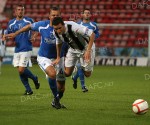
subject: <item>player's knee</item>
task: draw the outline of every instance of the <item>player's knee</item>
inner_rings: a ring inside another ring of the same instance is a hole
[[[56,79],[56,72],[48,72],[47,75],[52,79]]]
[[[71,73],[69,72],[65,72],[65,76],[67,77],[71,76]]]
[[[86,77],[90,77],[91,76],[91,72],[84,72],[84,74]]]
[[[52,79],[56,79],[56,74],[51,74],[48,76]]]
[[[23,68],[18,68],[18,70],[19,74],[23,74],[25,69]]]
[[[72,75],[70,74],[65,74],[66,77],[70,77]]]
[[[66,67],[65,72],[65,76],[67,77],[71,76],[74,69],[74,65],[73,67]]]

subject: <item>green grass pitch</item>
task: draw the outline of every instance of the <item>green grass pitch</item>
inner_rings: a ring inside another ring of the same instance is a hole
[[[49,87],[44,74],[38,66],[34,64],[32,69],[31,67],[31,71],[39,76],[39,78],[41,85],[40,89],[38,90],[35,89],[32,81],[30,81],[30,84],[33,89],[34,94],[31,96],[23,96],[24,88],[22,84],[19,79],[17,70],[10,65],[3,65],[2,69],[2,73],[0,76],[0,125],[150,125],[150,110],[144,115],[135,115],[132,111],[132,103],[137,99],[141,98],[146,100],[150,105],[150,68],[146,67],[131,67],[97,66],[94,67],[94,72],[90,78],[86,78],[86,84],[90,91],[86,93],[82,93],[80,83],[77,89],[73,89],[72,84],[71,78],[67,78],[66,85],[66,90],[63,98],[60,102],[66,105],[68,109],[63,109],[57,110],[51,107],[50,102],[51,104],[52,96]]]

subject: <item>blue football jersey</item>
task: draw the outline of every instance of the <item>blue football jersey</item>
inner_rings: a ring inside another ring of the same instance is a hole
[[[33,23],[31,27],[32,30],[37,31],[39,32],[41,36],[41,40],[40,47],[38,53],[39,56],[45,57],[51,59],[51,58],[55,58],[57,57],[56,44],[56,39],[54,35],[53,27],[50,26],[49,23],[50,25],[50,20],[45,20],[47,21],[41,21]],[[61,53],[61,58],[64,54],[64,53],[63,51]],[[63,50],[64,50],[65,49],[61,49]]]
[[[87,27],[90,29],[92,29],[95,34],[95,39],[96,39],[100,36],[98,27],[96,23],[94,22],[84,23],[81,21],[77,22],[77,23]]]
[[[15,50],[16,54],[18,52],[22,52],[31,51],[32,49],[32,44],[30,40],[31,36],[31,32],[30,30],[28,31],[21,33],[14,38],[14,40],[16,44]],[[21,20],[16,20],[16,18],[13,19],[9,21],[7,30],[7,34],[12,33],[13,33],[19,30],[25,26],[34,22],[33,21],[32,19],[28,17],[25,17]]]

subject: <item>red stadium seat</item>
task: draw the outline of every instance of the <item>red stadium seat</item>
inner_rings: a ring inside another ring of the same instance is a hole
[[[133,7],[133,3],[138,3],[141,1],[139,0],[125,0],[127,1],[121,0],[71,0],[54,0],[56,1],[48,0],[12,0],[7,0],[7,2],[5,8],[7,10],[14,9],[18,3],[21,3],[25,5],[26,12],[25,15],[31,17],[36,21],[42,20],[44,19],[48,19],[50,7],[55,6],[59,6],[61,10],[62,16],[65,20],[77,20],[81,18],[80,14],[81,12],[84,8],[88,8],[90,9],[92,14],[92,18],[90,18],[98,23],[116,23],[120,24],[122,23],[133,24],[137,23],[142,24],[149,24],[150,20],[150,10],[148,7],[142,8],[138,8],[134,6]],[[101,36],[100,38],[96,40],[96,45],[101,46],[109,46],[120,47],[118,46],[125,47],[147,47],[147,43],[142,45],[137,44],[137,37],[144,39],[148,39],[148,29],[139,27],[121,27],[123,28],[117,27],[100,27]],[[6,28],[7,26],[8,20],[2,22],[2,27]],[[38,38],[37,43],[34,43],[33,42],[34,46],[39,46],[39,40]],[[8,46],[11,44],[7,42]]]

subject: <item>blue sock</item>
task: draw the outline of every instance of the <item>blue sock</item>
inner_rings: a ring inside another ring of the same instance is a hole
[[[78,72],[81,84],[82,88],[85,86],[84,71],[80,68],[78,68]]]
[[[25,68],[24,73],[27,77],[28,78],[33,79],[31,80],[36,81],[37,80],[36,76],[32,74],[32,73],[29,69]]]
[[[79,63],[77,63],[76,68],[77,66],[77,71],[73,78],[75,80],[77,80],[79,76],[78,68],[79,70],[81,68],[81,64]]]
[[[74,80],[77,80],[79,76],[78,71],[77,69],[77,72],[73,77]]]
[[[27,91],[32,91],[30,86],[28,82],[28,79],[24,73],[22,74],[20,74],[20,78],[23,84]]]
[[[48,78],[48,82],[51,90],[55,98],[57,95],[57,88],[56,79],[54,79]]]

